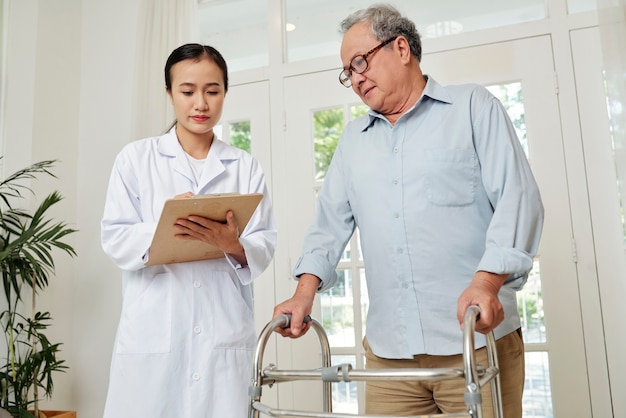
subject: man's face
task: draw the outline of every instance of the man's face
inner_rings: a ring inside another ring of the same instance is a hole
[[[394,93],[397,89],[394,74],[394,69],[399,69],[400,64],[394,51],[392,43],[367,57],[368,69],[359,75],[352,71],[351,79],[352,83],[352,88],[365,104],[377,111],[384,114],[394,111]],[[363,55],[382,42],[372,35],[369,23],[358,23],[353,26],[345,33],[342,43],[340,53],[343,68],[348,69],[353,58],[358,55]]]

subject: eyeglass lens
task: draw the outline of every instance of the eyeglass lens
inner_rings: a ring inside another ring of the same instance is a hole
[[[380,44],[365,54],[356,56],[351,60],[350,65],[348,69],[342,70],[339,77],[340,83],[346,87],[350,87],[352,83],[351,80],[352,72],[359,74],[365,72],[368,68],[368,63],[366,57],[374,53],[384,46],[391,42],[397,38],[397,36]]]

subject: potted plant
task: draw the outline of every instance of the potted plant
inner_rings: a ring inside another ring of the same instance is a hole
[[[44,333],[51,323],[52,319],[50,312],[39,312],[36,308],[36,295],[48,286],[50,277],[55,271],[54,257],[59,250],[73,257],[76,253],[73,247],[65,241],[68,235],[77,232],[65,223],[49,219],[47,211],[63,198],[57,191],[50,193],[33,212],[21,208],[18,204],[25,203],[25,192],[34,194],[27,184],[41,174],[55,176],[50,170],[56,160],[38,162],[16,172],[0,182],[0,268],[5,299],[0,304],[4,309],[0,314],[0,319],[6,339],[5,358],[0,359],[0,407],[15,417],[23,418],[32,417],[40,418],[48,416],[39,409],[38,400],[43,396],[49,398],[53,391],[53,373],[65,371],[67,367],[62,359],[57,357],[61,343],[51,343]],[[53,411],[49,416],[62,416]],[[25,304],[30,297],[30,306]]]

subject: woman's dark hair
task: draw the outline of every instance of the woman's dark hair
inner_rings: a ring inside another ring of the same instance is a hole
[[[164,73],[165,77],[165,83],[167,91],[171,91],[171,68],[179,62],[189,59],[197,61],[206,58],[214,62],[222,70],[224,81],[224,91],[228,92],[228,71],[226,62],[220,52],[211,46],[194,43],[189,43],[179,47],[172,51],[166,62]]]

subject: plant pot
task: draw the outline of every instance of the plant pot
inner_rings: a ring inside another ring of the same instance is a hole
[[[60,411],[44,410],[40,410],[39,413],[39,417],[37,418],[76,418],[76,411]]]

